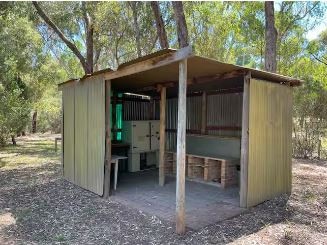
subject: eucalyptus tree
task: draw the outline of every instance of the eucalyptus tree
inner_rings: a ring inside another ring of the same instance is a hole
[[[96,44],[100,46],[103,50],[100,56],[99,61],[100,68],[115,67],[124,62],[150,53],[155,49],[158,37],[154,25],[152,9],[150,5],[143,2],[137,2],[137,17],[135,22],[135,10],[131,7],[131,3],[121,2],[100,2],[97,7],[94,13],[96,17],[97,21],[95,28],[99,34],[99,38]]]
[[[152,1],[150,2],[153,13],[155,20],[156,27],[157,33],[159,40],[161,49],[165,49],[169,48],[169,45],[166,30],[165,25],[161,12],[158,1]]]
[[[179,45],[180,48],[185,47],[189,45],[188,30],[186,22],[184,13],[183,2],[181,1],[172,1],[172,5],[173,7],[175,20],[177,32],[178,41]]]
[[[271,72],[276,72],[277,68],[277,62],[276,58],[277,54],[277,34],[278,36],[277,30],[275,26],[275,17],[274,2],[272,1],[266,1],[265,4],[265,57],[265,70]]]
[[[15,145],[15,135],[25,130],[28,121],[31,109],[31,105],[35,96],[34,85],[31,80],[34,69],[38,67],[41,51],[41,39],[33,25],[29,20],[26,13],[20,12],[27,9],[25,3],[7,3],[1,6],[0,27],[0,45],[5,48],[0,49],[0,67],[1,71],[0,76],[0,144],[4,144],[8,136],[12,136],[12,141]]]
[[[89,4],[86,2],[76,3],[72,4],[71,9],[73,12],[68,11],[71,3],[66,2],[64,3],[55,3],[55,5],[60,6],[60,4],[62,8],[57,8],[58,12],[56,14],[58,19],[61,14],[63,17],[61,20],[69,15],[70,17],[75,18],[75,27],[79,32],[67,29],[67,24],[61,23],[63,31],[59,26],[43,9],[38,2],[34,1],[33,0],[33,4],[38,14],[52,31],[55,32],[62,41],[73,53],[79,60],[83,68],[85,74],[89,74],[93,72],[94,60],[94,22],[92,17],[87,6]],[[78,47],[73,38],[69,38],[66,33],[70,34],[72,37],[77,36],[77,39],[85,38],[85,50],[84,54]],[[80,26],[84,26],[84,30],[80,30]],[[82,33],[84,33],[84,37],[83,37]]]

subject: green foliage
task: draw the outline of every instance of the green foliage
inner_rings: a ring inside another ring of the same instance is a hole
[[[0,49],[0,91],[1,95],[0,114],[1,135],[3,139],[12,133],[21,130],[32,123],[25,120],[25,115],[30,121],[32,112],[38,111],[37,129],[42,132],[49,131],[60,132],[61,98],[57,90],[57,84],[69,79],[83,76],[84,72],[79,61],[75,56],[59,38],[37,15],[31,3],[27,2],[6,2],[0,5],[0,45],[5,48]],[[275,17],[278,34],[277,45],[278,73],[306,80],[305,84],[294,92],[294,131],[296,155],[310,157],[315,155],[319,139],[325,136],[327,110],[323,107],[326,103],[327,77],[326,71],[327,59],[327,31],[322,32],[316,40],[307,41],[306,34],[325,18],[326,2],[275,2]],[[184,8],[190,40],[198,54],[238,65],[262,69],[264,65],[265,37],[265,18],[263,2],[184,2]],[[88,2],[85,7],[92,18],[94,26],[94,56],[96,69],[115,68],[120,64],[137,57],[136,34],[132,11],[129,4],[125,2]],[[85,22],[81,2],[41,2],[41,6],[59,28],[78,48],[84,56],[86,51]],[[159,49],[159,44],[152,10],[149,3],[137,2],[137,20],[139,27],[141,54],[145,55]],[[178,45],[172,7],[170,2],[160,2],[160,8],[165,24],[169,43],[172,48],[177,48]],[[18,121],[17,127],[5,126]]]
[[[291,72],[298,75],[298,77],[302,77],[305,81],[303,85],[295,90],[294,99],[294,107],[293,120],[294,124],[293,143],[293,152],[295,156],[307,158],[317,157],[321,154],[318,151],[322,140],[326,137],[327,121],[327,71],[324,65],[316,61],[313,61],[308,58],[302,58],[299,62],[299,66],[293,66]]]
[[[55,89],[49,89],[45,91],[36,107],[38,112],[37,129],[40,132],[45,132],[60,133],[61,131],[61,96],[58,92],[57,89],[53,88]]]
[[[26,86],[18,79],[11,82],[12,83],[7,83],[7,87],[1,86],[0,89],[0,145],[4,145],[8,136],[16,135],[19,132],[23,131],[29,119],[30,109],[30,104],[26,97]]]

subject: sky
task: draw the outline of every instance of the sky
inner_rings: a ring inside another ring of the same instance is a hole
[[[306,38],[310,41],[315,39],[318,38],[320,33],[326,29],[327,29],[327,9],[325,9],[324,17],[321,19],[325,20],[323,21],[319,24],[313,29],[306,34]],[[280,0],[275,0],[274,3],[275,11],[279,11],[280,9],[280,5],[282,1]],[[325,1],[327,2],[326,0]]]
[[[326,28],[327,30],[327,21],[323,21],[312,30],[308,32],[306,36],[309,41],[310,39],[310,41],[317,38],[321,32],[325,30]],[[327,15],[326,13],[325,16]],[[325,17],[324,19],[326,19]]]

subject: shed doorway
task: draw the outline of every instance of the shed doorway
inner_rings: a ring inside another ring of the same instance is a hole
[[[186,222],[188,228],[197,229],[227,219],[239,214],[245,210],[240,207],[239,183],[241,140],[242,111],[243,93],[242,88],[244,79],[242,77],[235,79],[228,79],[218,84],[214,82],[208,82],[200,87],[196,86],[189,86],[189,93],[187,97],[186,174],[185,192]],[[152,92],[146,95],[141,95],[125,93],[113,93],[115,94],[123,94],[119,97],[112,97],[113,110],[116,114],[112,121],[113,138],[122,144],[129,144],[128,161],[121,164],[117,188],[112,194],[111,198],[116,201],[122,203],[146,213],[159,217],[170,222],[175,222],[176,212],[176,143],[177,121],[177,99],[176,88],[168,88],[165,106],[165,145],[164,164],[165,184],[161,187],[158,182],[159,178],[159,142],[151,139],[159,136],[160,103],[161,99],[158,93]],[[121,105],[122,114],[117,113],[116,105]],[[117,151],[113,146],[111,154],[115,155]],[[137,131],[137,136],[131,136],[132,131]],[[133,143],[133,138],[142,141]],[[119,132],[121,136],[120,142],[117,136]],[[152,166],[149,170],[143,165]],[[120,128],[115,125],[120,121]],[[144,129],[149,126],[150,124],[150,129]],[[137,128],[143,126],[142,130]],[[142,163],[143,159],[147,164]],[[121,118],[116,117],[121,114]],[[149,132],[148,137],[145,132]]]

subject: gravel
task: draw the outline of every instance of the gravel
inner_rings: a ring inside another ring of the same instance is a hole
[[[188,230],[184,236],[179,236],[174,233],[175,229],[174,224],[165,221],[158,218],[109,200],[104,199],[92,193],[70,183],[61,177],[61,166],[58,159],[51,157],[48,161],[34,165],[26,165],[22,163],[16,168],[0,167],[0,244],[224,244],[232,242],[236,244],[319,244],[327,243],[327,185],[326,181],[327,173],[327,164],[323,162],[313,162],[294,161],[293,193],[290,198],[285,195],[262,204],[237,217],[206,227],[198,231]],[[39,141],[45,139],[40,137]]]

